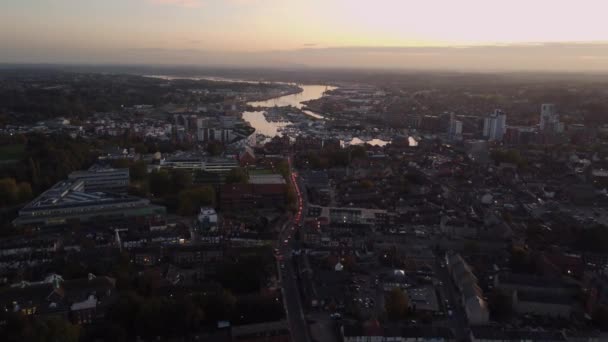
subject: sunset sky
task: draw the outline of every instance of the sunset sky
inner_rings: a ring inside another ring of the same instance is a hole
[[[606,0],[457,0],[135,0],[1,0],[0,5],[0,62],[198,64],[202,65],[291,66],[401,67],[406,68],[608,70],[608,25],[605,20],[608,4]]]

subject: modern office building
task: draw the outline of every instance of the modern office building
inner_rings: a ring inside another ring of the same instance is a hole
[[[506,131],[506,114],[498,109],[484,119],[483,136],[493,141],[502,141],[504,135]]]
[[[163,224],[167,210],[162,206],[153,205],[147,199],[107,192],[90,192],[86,190],[85,181],[80,179],[69,179],[58,183],[21,209],[18,216],[12,223],[18,226],[32,226],[39,227],[81,223],[89,223],[130,224],[153,225]]]
[[[194,183],[199,184],[209,184],[218,186],[224,183],[225,177],[230,171],[239,166],[237,159],[217,157],[211,158],[203,156],[190,155],[188,156],[176,156],[163,159],[160,162],[159,168],[164,169],[180,169],[188,171],[192,173]]]
[[[161,168],[174,169],[182,169],[194,171],[200,170],[202,171],[218,173],[226,173],[235,168],[238,167],[238,163],[236,159],[226,158],[211,158],[191,156],[181,157],[178,156],[161,160],[160,165]]]
[[[560,133],[564,131],[564,124],[560,120],[559,114],[557,114],[554,104],[541,104],[541,111],[539,123],[539,127],[541,132],[555,133]]]
[[[84,183],[84,191],[89,192],[98,192],[96,191],[109,192],[126,193],[128,189],[130,176],[128,168],[118,169],[111,168],[95,165],[85,171],[76,171],[71,173],[68,177],[71,180],[82,180]]]
[[[234,128],[238,121],[236,117],[224,116],[219,117],[208,117],[198,118],[196,122],[197,132],[197,137],[198,141],[206,142],[211,141],[218,141],[224,143],[229,143],[239,137],[234,131]]]
[[[514,145],[521,144],[527,144],[534,143],[537,139],[538,132],[535,127],[521,126],[509,126],[505,133],[504,139],[505,143]]]
[[[557,115],[556,113],[555,106],[554,104],[542,104],[541,107],[541,113],[540,117],[539,124],[541,130],[544,130],[549,122],[553,121]]]
[[[463,121],[457,120],[452,116],[449,124],[448,131],[448,135],[451,140],[458,140],[462,138],[463,125]]]

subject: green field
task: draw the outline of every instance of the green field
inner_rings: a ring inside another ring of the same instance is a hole
[[[21,159],[25,151],[25,146],[22,144],[15,144],[13,145],[8,145],[0,146],[0,161],[16,161]]]

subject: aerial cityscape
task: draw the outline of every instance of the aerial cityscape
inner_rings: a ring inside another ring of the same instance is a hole
[[[603,24],[608,5],[596,0],[491,3],[479,0],[444,1],[242,0],[110,0],[102,2],[67,0],[8,0],[0,4],[0,341],[103,341],[334,342],[485,341],[608,342],[608,26]]]

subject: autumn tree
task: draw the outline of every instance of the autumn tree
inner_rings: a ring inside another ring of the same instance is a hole
[[[488,296],[488,300],[490,311],[494,319],[501,321],[510,318],[513,312],[513,308],[512,297],[507,292],[497,289],[496,289]]]
[[[17,202],[18,196],[18,187],[16,182],[14,178],[4,178],[0,180],[0,205],[11,205]]]
[[[388,295],[386,299],[385,305],[385,309],[389,319],[394,320],[398,320],[404,318],[408,312],[409,308],[409,300],[405,292],[399,288],[394,288]]]
[[[182,190],[186,189],[192,185],[193,179],[192,174],[190,171],[179,169],[171,169],[170,175],[172,186],[172,190],[176,192],[180,192]]]
[[[200,207],[205,206],[213,206],[215,202],[215,192],[212,186],[201,186],[196,188],[183,190],[179,194],[178,200],[179,202],[179,208],[178,210],[179,214],[184,216],[195,215],[198,211]]]
[[[595,326],[603,331],[608,331],[608,307],[604,305],[600,305],[595,308],[595,309],[592,316],[593,324],[594,322]]]
[[[249,178],[246,170],[242,168],[233,168],[226,176],[225,182],[228,184],[242,184],[247,183]]]
[[[147,165],[145,161],[140,161],[135,162],[129,166],[130,178],[134,181],[140,181],[145,179],[147,175]]]
[[[168,172],[164,170],[159,170],[161,171],[156,171],[152,172],[149,176],[149,184],[150,190],[154,195],[159,196],[163,196],[168,194],[171,190],[171,180],[170,176]]]
[[[4,178],[0,180],[0,205],[4,206],[17,204],[22,203],[32,198],[32,189],[30,184],[26,182],[17,183],[14,178]]]

